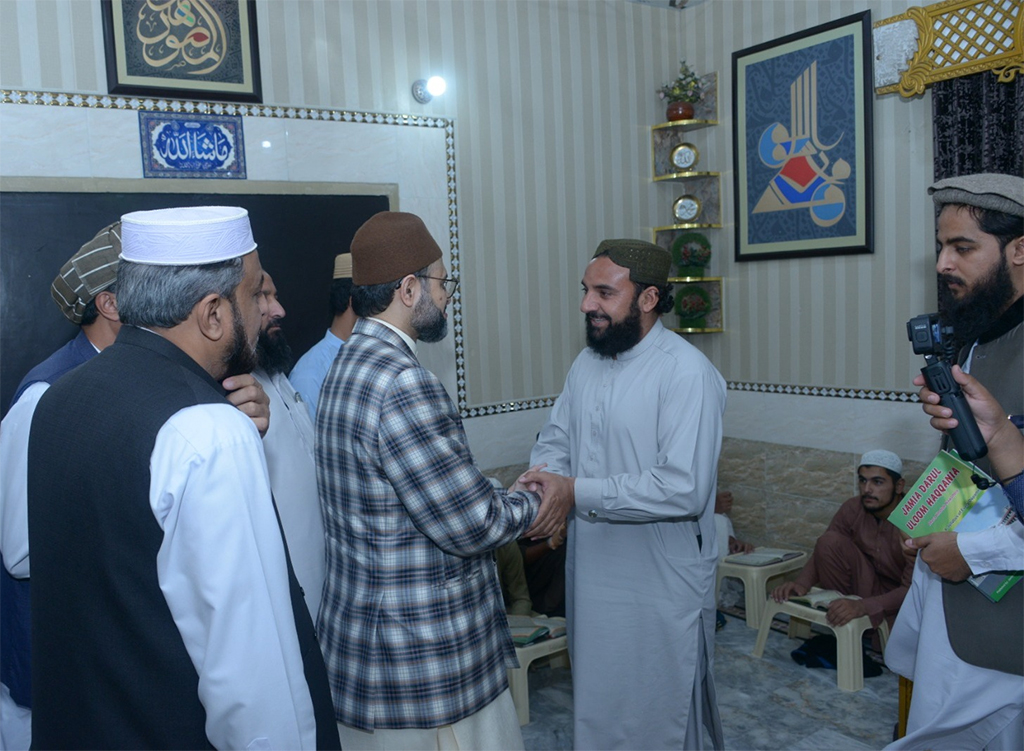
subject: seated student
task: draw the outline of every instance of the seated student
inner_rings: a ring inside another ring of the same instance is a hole
[[[719,558],[720,562],[726,555],[741,553],[748,553],[754,551],[754,544],[736,539],[733,525],[729,515],[732,509],[733,501],[733,494],[728,491],[720,491],[716,494],[715,503],[715,518],[716,530],[719,547]]]
[[[903,496],[902,462],[896,454],[885,450],[872,450],[862,456],[858,470],[859,495],[845,501],[833,517],[826,531],[817,541],[812,555],[796,579],[776,587],[770,596],[779,603],[793,596],[806,594],[813,585],[863,599],[837,599],[828,606],[827,619],[831,625],[840,626],[862,615],[869,615],[875,627],[885,618],[891,625],[907,593],[913,572],[913,552],[903,546],[901,532],[886,519]]]
[[[533,607],[525,576],[522,555],[517,541],[513,540],[498,548],[495,552],[497,566],[503,599],[507,615],[533,615]]]
[[[521,538],[518,543],[523,556],[526,581],[535,610],[543,615],[565,617],[565,576],[566,548],[564,544],[567,526],[563,524],[558,534],[546,539],[532,540]]]

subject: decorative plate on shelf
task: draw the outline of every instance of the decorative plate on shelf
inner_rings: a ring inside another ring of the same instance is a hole
[[[678,286],[675,291],[675,308],[681,322],[688,326],[699,328],[703,327],[703,319],[711,310],[711,299],[709,293],[698,284],[692,283]],[[694,322],[701,320],[699,326]]]
[[[678,197],[673,205],[673,213],[674,217],[678,222],[685,223],[695,222],[701,211],[701,201],[695,196],[688,194]]]
[[[699,159],[699,152],[696,146],[690,143],[682,143],[675,147],[671,153],[671,161],[674,167],[684,171],[690,171],[695,167]]]

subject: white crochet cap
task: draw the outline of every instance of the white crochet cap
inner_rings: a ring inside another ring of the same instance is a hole
[[[162,209],[128,213],[122,217],[122,238],[121,259],[141,264],[181,266],[201,265],[225,261],[245,255],[256,249],[257,245],[253,238],[247,211],[239,207],[206,206]]]
[[[888,450],[877,449],[869,451],[862,456],[858,466],[877,466],[890,470],[902,478],[902,462],[898,455]]]

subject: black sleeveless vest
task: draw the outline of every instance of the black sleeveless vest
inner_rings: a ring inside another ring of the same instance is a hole
[[[106,748],[211,748],[205,732],[205,712],[198,698],[198,677],[158,584],[155,561],[163,536],[149,506],[150,459],[158,431],[171,416],[187,406],[226,402],[222,388],[186,354],[161,336],[125,326],[114,345],[52,386],[38,404],[31,427],[28,464],[30,548],[32,564],[33,749]],[[340,748],[324,663],[302,595],[289,563],[292,607],[316,719],[318,748]]]

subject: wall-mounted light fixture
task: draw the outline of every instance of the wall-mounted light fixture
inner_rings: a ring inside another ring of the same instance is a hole
[[[428,79],[419,79],[413,82],[412,87],[412,93],[415,100],[421,104],[425,104],[429,102],[436,96],[440,96],[446,92],[446,82],[441,76],[433,76]]]

